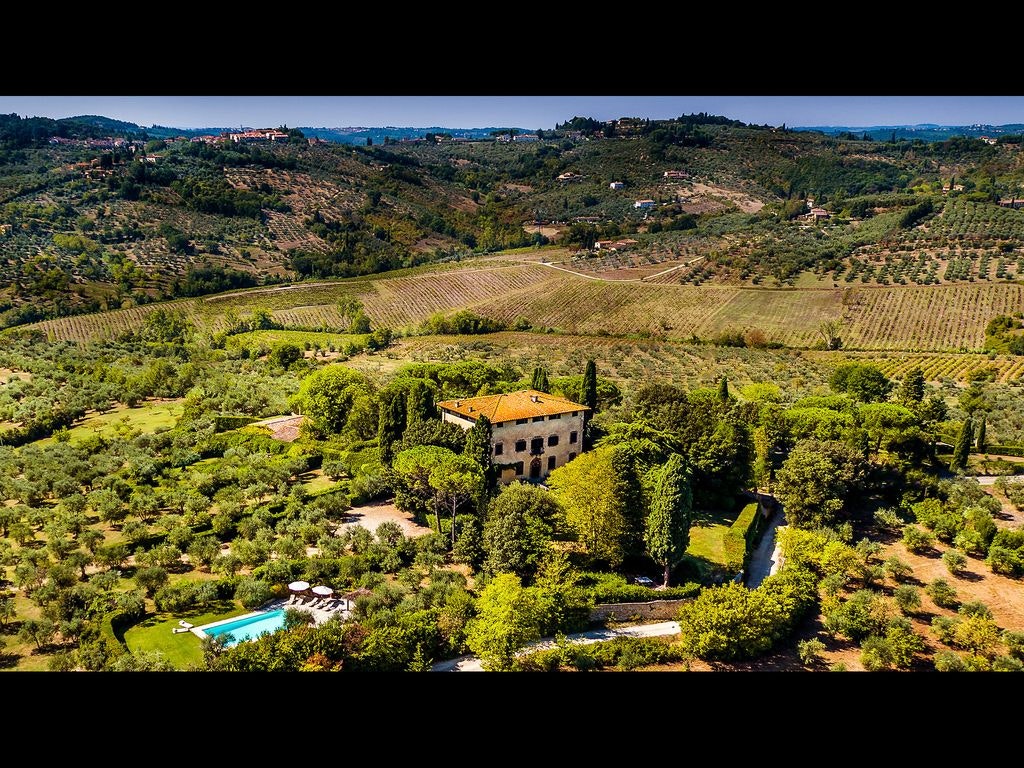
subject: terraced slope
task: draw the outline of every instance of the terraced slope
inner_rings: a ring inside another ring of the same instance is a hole
[[[466,309],[510,323],[524,317],[536,328],[552,328],[564,333],[619,336],[640,335],[679,340],[712,339],[721,332],[760,329],[768,339],[796,347],[812,347],[820,341],[817,329],[825,320],[840,320],[846,349],[918,352],[978,351],[983,347],[985,325],[995,315],[1024,309],[1024,286],[1017,284],[965,284],[946,286],[903,286],[802,290],[755,289],[723,286],[691,286],[605,281],[540,264],[492,261],[417,270],[399,275],[265,288],[42,322],[32,325],[57,339],[84,340],[110,337],[138,327],[145,315],[159,306],[183,310],[201,329],[221,330],[230,314],[240,318],[258,308],[267,308],[284,327],[344,329],[345,321],[335,308],[342,296],[357,296],[376,325],[399,330],[414,328],[431,314]]]

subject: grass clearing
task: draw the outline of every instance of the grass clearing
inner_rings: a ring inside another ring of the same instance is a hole
[[[726,566],[725,537],[726,533],[742,511],[742,506],[731,510],[723,510],[701,511],[695,513],[695,519],[690,531],[690,543],[687,549],[687,555],[715,566],[724,568]]]
[[[148,402],[135,408],[120,405],[102,414],[96,413],[87,416],[80,423],[69,429],[69,442],[79,442],[92,435],[110,436],[127,433],[134,430],[144,433],[151,433],[162,427],[173,427],[184,412],[183,398],[171,400],[160,400]],[[56,442],[55,437],[40,439],[34,444],[44,446]]]
[[[165,613],[149,614],[140,622],[125,632],[124,641],[132,652],[144,651],[148,652],[159,651],[178,669],[185,670],[192,666],[202,665],[203,660],[201,640],[190,632],[177,634],[173,633],[172,629],[179,628],[178,620],[183,619],[196,626],[234,617],[251,612],[234,601],[221,601],[214,610],[203,612],[190,612],[172,615]]]
[[[329,477],[325,475],[321,469],[317,469],[309,472],[302,475],[300,479],[303,485],[307,491],[312,492],[333,486],[337,483]]]

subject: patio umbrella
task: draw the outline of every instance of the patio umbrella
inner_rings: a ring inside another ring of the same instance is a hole
[[[288,585],[289,590],[295,592],[304,592],[310,588],[310,583],[303,581],[295,581]]]
[[[333,594],[333,590],[329,587],[321,585],[319,585],[312,588],[312,592],[317,595],[323,597],[329,597]]]

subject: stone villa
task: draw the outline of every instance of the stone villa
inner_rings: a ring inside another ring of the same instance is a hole
[[[520,480],[539,480],[545,478],[550,472],[575,458],[582,449],[584,421],[588,407],[554,395],[530,389],[516,392],[437,402],[442,420],[470,429],[482,415],[490,419],[492,430],[492,455],[494,463],[500,470],[500,480],[504,483]]]

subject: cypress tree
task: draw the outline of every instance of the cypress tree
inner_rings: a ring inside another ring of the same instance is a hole
[[[986,420],[983,414],[978,429],[976,446],[979,453],[985,453],[986,449]]]
[[[596,410],[597,402],[597,382],[596,365],[594,360],[588,360],[586,364],[581,391],[581,398],[582,404],[587,406],[593,410]]]
[[[728,381],[726,376],[723,376],[719,384],[718,393],[718,397],[721,402],[727,402],[729,399]]]
[[[436,417],[437,413],[434,400],[433,390],[423,381],[414,381],[407,391],[406,418],[406,427],[417,421],[423,421]]]
[[[549,392],[549,383],[546,369],[540,366],[536,366],[533,372],[531,387],[532,389],[543,392]]]
[[[394,443],[401,439],[404,429],[406,420],[405,399],[400,393],[394,393],[382,400],[378,428],[378,446],[381,463],[390,467],[394,457]]]
[[[496,479],[496,474],[491,455],[492,431],[491,423],[488,417],[481,415],[473,426],[467,431],[465,446],[463,450],[463,454],[478,464],[482,469],[486,485],[486,492],[492,488]]]
[[[663,585],[669,586],[671,568],[682,559],[688,546],[692,519],[692,495],[689,469],[681,455],[673,454],[660,472],[651,502],[651,507],[646,522],[644,537],[648,553],[655,561],[664,567]]]
[[[910,406],[919,403],[923,400],[925,389],[925,381],[922,369],[918,365],[905,374],[897,391],[896,398],[903,405]]]
[[[625,554],[642,554],[644,550],[644,532],[645,526],[643,490],[634,453],[628,443],[615,446],[611,456],[611,464],[613,475],[614,494],[620,506],[625,525],[620,541],[620,546]]]
[[[967,459],[970,449],[972,433],[973,433],[971,419],[969,418],[964,421],[959,432],[955,445],[953,454],[950,465],[951,470],[954,471],[965,469],[967,464]]]

